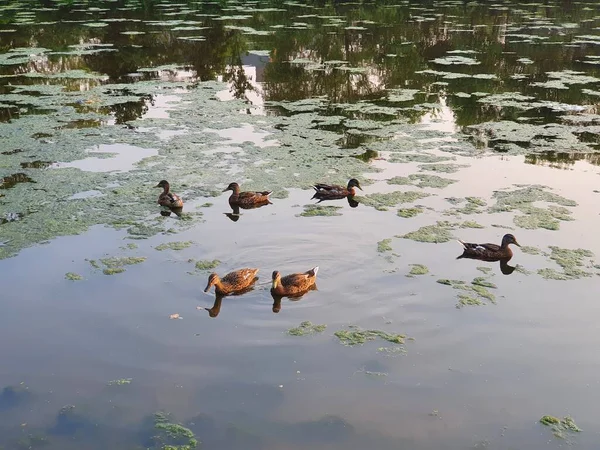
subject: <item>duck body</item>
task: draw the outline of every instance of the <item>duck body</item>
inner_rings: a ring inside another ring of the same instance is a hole
[[[287,275],[281,278],[281,274],[277,271],[274,271],[272,275],[272,283],[271,294],[275,297],[294,296],[301,295],[315,287],[316,277],[319,268],[317,266],[304,273],[298,273]]]
[[[357,179],[351,179],[348,183],[347,187],[342,186],[338,185],[331,185],[320,183],[314,185],[315,192],[312,199],[326,200],[330,200],[341,199],[355,196],[356,192],[354,188],[357,187],[362,190],[359,183]]]
[[[163,192],[159,195],[157,204],[170,208],[183,208],[183,202],[181,198],[176,194],[170,192],[170,184],[166,180],[162,180],[155,186],[163,188]]]
[[[487,261],[510,260],[514,254],[508,245],[514,244],[520,247],[520,245],[512,234],[505,234],[500,245],[490,243],[478,244],[465,242],[460,240],[458,241],[463,247],[463,254],[456,258],[458,259],[463,258],[477,259]]]
[[[257,280],[256,274],[258,273],[259,269],[253,268],[244,268],[229,273],[221,278],[216,273],[212,273],[209,277],[207,285],[204,291],[207,293],[214,284],[217,296],[238,295],[248,291]]]
[[[241,192],[240,187],[237,183],[230,183],[227,188],[222,191],[225,192],[231,189],[232,193],[229,199],[229,204],[232,206],[237,206],[245,209],[249,209],[270,203],[269,197],[272,191],[249,191]]]

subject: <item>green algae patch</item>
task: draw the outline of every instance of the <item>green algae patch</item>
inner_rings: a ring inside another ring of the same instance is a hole
[[[458,301],[455,308],[459,309],[466,306],[481,306],[486,304],[483,302],[478,298],[464,294],[459,294],[458,297]]]
[[[489,267],[483,266],[479,266],[475,268],[485,274],[490,274],[492,271],[493,270]]]
[[[532,246],[521,246],[520,249],[521,252],[532,255],[538,255],[542,253],[540,249],[536,247]]]
[[[479,214],[484,212],[483,207],[487,206],[487,203],[482,199],[478,197],[465,197],[464,199],[451,197],[445,199],[454,205],[459,205],[462,203],[467,202],[462,206],[456,206],[444,211],[443,214],[448,215],[452,215],[457,216],[463,214],[467,215],[472,214]]]
[[[470,166],[466,165],[462,165],[453,163],[445,163],[447,164],[439,163],[435,163],[431,164],[423,164],[418,166],[420,170],[425,171],[430,171],[442,173],[455,173],[459,171],[459,170]]]
[[[418,242],[431,243],[445,243],[456,238],[450,231],[456,227],[449,222],[443,221],[439,221],[434,225],[430,225],[424,226],[415,231],[410,232],[399,237],[406,239],[410,239]]]
[[[404,345],[406,336],[401,334],[390,333],[378,330],[363,330],[355,326],[349,326],[347,330],[336,331],[334,334],[344,346],[352,346],[361,345],[368,341],[372,341],[378,338],[396,344]]]
[[[475,221],[464,221],[464,222],[460,224],[460,228],[471,228],[480,229],[485,228],[484,226],[480,224]]]
[[[559,280],[563,281],[577,279],[586,277],[590,277],[594,274],[581,268],[584,267],[594,267],[590,260],[595,254],[589,250],[583,249],[567,249],[554,246],[550,246],[551,253],[548,257],[561,267],[562,271],[558,271],[552,268],[539,269],[538,274],[546,279]]]
[[[154,248],[159,251],[169,250],[173,250],[177,251],[182,250],[188,248],[193,245],[193,241],[177,241],[173,242],[165,243],[159,245]]]
[[[404,192],[400,191],[396,191],[388,193],[380,193],[370,194],[366,196],[356,197],[356,200],[365,205],[373,207],[380,211],[387,211],[389,207],[393,207],[401,203],[410,203],[429,196],[431,194],[413,191],[408,191]]]
[[[309,321],[304,321],[297,327],[291,328],[287,330],[287,334],[294,336],[301,336],[310,335],[323,332],[327,326],[323,324],[321,325],[317,325],[313,324]]]
[[[83,280],[83,278],[81,275],[71,272],[69,272],[65,274],[65,279],[73,281],[76,281]]]
[[[114,275],[125,271],[125,266],[139,264],[145,261],[147,259],[144,257],[112,257],[100,259],[100,262],[106,267],[102,270],[105,275]],[[99,265],[95,264],[91,264],[95,267],[99,269]],[[93,260],[89,262],[92,263]]]
[[[538,185],[530,185],[532,186],[520,187],[514,190],[506,190],[496,191],[493,196],[496,200],[496,204],[489,208],[488,211],[493,213],[500,212],[519,212],[524,215],[518,215],[513,218],[513,222],[519,227],[527,229],[535,229],[542,228],[550,230],[558,230],[560,226],[560,221],[565,221],[574,220],[571,216],[571,211],[566,207],[573,207],[578,206],[576,202],[546,190],[544,186]],[[537,202],[543,202],[549,204],[545,209],[534,205]]]
[[[183,425],[171,422],[170,415],[160,412],[154,415],[154,427],[155,435],[152,439],[156,445],[154,448],[164,450],[191,450],[196,449],[199,443],[194,434],[190,429],[183,426]]]
[[[423,208],[418,207],[414,207],[412,208],[404,208],[398,209],[397,214],[399,217],[406,218],[410,218],[414,217],[423,212]]]
[[[211,270],[217,267],[221,262],[220,260],[206,260],[196,261],[195,266],[196,270],[202,271],[206,271]]]
[[[545,426],[550,427],[555,437],[562,439],[565,439],[567,435],[582,432],[582,430],[575,422],[571,417],[567,416],[561,419],[550,415],[545,415],[540,419],[540,423]]]
[[[343,207],[335,206],[327,206],[310,204],[304,206],[304,211],[296,216],[306,217],[325,216],[323,217],[332,216],[338,216],[343,215],[339,212]]]
[[[422,174],[412,174],[407,177],[393,177],[387,181],[388,184],[403,185],[413,185],[420,188],[431,188],[442,189],[458,181],[458,180],[444,178],[436,175]]]
[[[388,252],[393,250],[391,246],[392,239],[391,238],[387,238],[377,242],[377,251],[380,253]]]
[[[125,272],[125,268],[121,267],[115,267],[113,268],[105,268],[102,272],[106,275],[113,275]]]
[[[473,279],[472,284],[475,285],[481,286],[487,288],[492,288],[496,289],[498,287],[493,283],[487,281],[485,277],[477,277]]]
[[[127,385],[131,384],[132,380],[132,378],[122,378],[120,379],[112,380],[107,383],[108,386],[120,386]]]
[[[420,264],[411,264],[411,269],[408,275],[410,276],[423,275],[424,275],[430,272],[427,266]]]
[[[484,304],[483,300],[487,300],[494,304],[495,304],[495,295],[490,292],[487,288],[497,288],[494,284],[489,282],[483,277],[477,277],[469,284],[463,280],[442,279],[438,279],[436,283],[449,286],[455,289],[461,290],[469,292],[469,294],[460,293],[457,297],[458,299],[457,308],[469,305],[475,305]]]
[[[100,269],[101,267],[101,265],[95,260],[89,260],[90,265],[95,269]]]

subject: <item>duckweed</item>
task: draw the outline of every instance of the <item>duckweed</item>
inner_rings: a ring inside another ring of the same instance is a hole
[[[415,208],[404,208],[398,209],[397,214],[399,217],[406,218],[410,218],[414,217],[423,212],[423,208],[417,207],[413,207]]]
[[[418,264],[411,264],[411,269],[408,275],[414,276],[417,275],[424,275],[430,272],[426,265]]]
[[[113,275],[125,272],[125,269],[122,267],[115,267],[113,268],[105,268],[102,272],[106,275]]]
[[[532,255],[537,255],[541,254],[541,250],[539,248],[532,246],[521,246],[520,249],[521,252]]]
[[[430,171],[442,173],[453,173],[458,172],[462,168],[470,167],[468,165],[464,165],[452,163],[441,164],[439,163],[432,164],[424,164],[418,166],[420,170],[425,171]]]
[[[71,272],[69,272],[65,274],[65,279],[73,281],[76,281],[83,280],[83,278],[81,275]]]
[[[456,183],[458,180],[443,178],[436,175],[420,174],[412,174],[407,177],[394,177],[387,181],[388,184],[407,185],[413,185],[420,188],[425,188],[425,187],[441,189],[445,188],[451,184]]]
[[[287,331],[287,334],[294,336],[303,336],[318,333],[324,332],[327,326],[323,324],[321,325],[315,325],[308,321],[303,321],[298,327],[292,328]]]
[[[488,288],[498,288],[495,284],[488,281],[483,277],[476,277],[472,282],[473,285],[476,285]]]
[[[349,326],[347,330],[336,331],[334,334],[343,345],[350,346],[361,345],[368,341],[371,341],[379,338],[392,343],[404,345],[406,336],[401,334],[389,333],[378,330],[362,330],[355,326]]]
[[[495,284],[486,281],[484,277],[477,277],[469,284],[462,280],[442,279],[438,279],[437,283],[450,286],[454,289],[467,291],[473,294],[476,294],[476,296],[464,294],[458,294],[459,302],[456,307],[460,307],[473,304],[480,304],[483,298],[490,301],[490,302],[495,304],[495,295],[488,291],[487,287],[492,288],[496,288]]]
[[[108,268],[120,268],[124,266],[131,265],[139,264],[145,261],[147,259],[144,257],[111,257],[107,258],[103,258],[99,261]]]
[[[191,241],[181,241],[177,242],[173,242],[165,243],[159,245],[155,247],[156,250],[161,251],[169,249],[169,250],[173,250],[177,251],[182,250],[186,248],[189,248],[194,243]]]
[[[206,260],[196,261],[195,266],[196,270],[204,271],[211,270],[217,267],[221,262],[220,260]]]
[[[485,274],[488,274],[493,271],[492,270],[490,267],[483,266],[479,266],[475,268]]]
[[[310,204],[304,206],[304,211],[296,216],[308,217],[323,216],[338,216],[343,215],[339,211],[343,207],[335,206],[327,206]]]

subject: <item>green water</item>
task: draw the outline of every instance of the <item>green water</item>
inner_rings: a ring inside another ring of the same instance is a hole
[[[594,448],[599,438],[597,397],[600,393],[596,297],[600,244],[592,230],[599,226],[600,76],[600,5],[593,1],[505,2],[130,2],[0,1],[0,276],[3,286],[0,304],[0,448],[5,449],[297,449],[503,449]],[[223,274],[243,266],[260,268],[258,284],[244,295],[217,299],[203,292],[210,271]],[[522,245],[507,264],[455,258],[463,251],[455,240],[499,243],[505,233],[513,233]],[[301,298],[273,299],[268,289],[272,271],[302,272],[319,265],[317,288]],[[231,209],[222,190],[233,180],[245,189],[272,190],[272,204],[256,209]],[[356,177],[363,188],[354,199],[314,203],[312,183],[345,183]],[[185,200],[184,212],[170,215],[156,204],[162,178]]]

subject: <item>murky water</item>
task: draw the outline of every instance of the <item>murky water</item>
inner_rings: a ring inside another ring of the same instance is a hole
[[[372,4],[300,2],[114,2],[0,1],[0,279],[3,285],[0,326],[0,449],[93,449],[178,448],[233,449],[504,449],[595,448],[600,440],[597,319],[600,309],[596,296],[600,246],[593,231],[599,227],[600,73],[600,6],[594,1],[509,2],[376,2]],[[247,294],[218,301],[203,292],[211,266],[221,275],[240,267],[260,268],[258,285]],[[271,271],[300,272],[319,265],[317,290],[276,304],[269,291]],[[505,233],[513,233],[521,244],[507,264],[455,258],[463,252],[456,240],[499,243]],[[273,190],[272,205],[232,211],[222,190],[234,180],[244,189]],[[362,182],[357,205],[345,199],[314,204],[312,182],[346,183],[353,176]],[[356,346],[343,345],[340,333],[354,328],[406,335],[403,344],[378,338]],[[185,200],[183,215],[165,214],[156,203],[162,178]],[[298,337],[287,332],[305,321],[327,326],[324,331]],[[573,418],[581,432],[567,420],[551,427],[539,422],[544,415]]]

